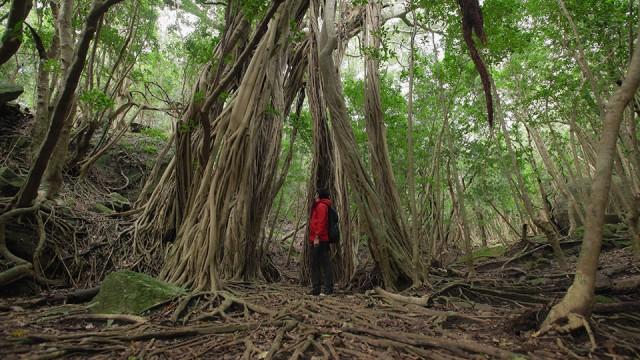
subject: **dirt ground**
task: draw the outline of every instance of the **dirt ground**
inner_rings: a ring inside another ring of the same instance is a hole
[[[478,359],[497,358],[568,359],[574,358],[619,359],[640,358],[640,297],[637,285],[640,270],[634,263],[629,249],[609,239],[605,244],[594,312],[586,327],[569,334],[548,333],[537,337],[533,336],[551,304],[560,298],[571,281],[572,273],[556,268],[548,245],[531,243],[510,250],[504,256],[477,261],[478,275],[468,280],[460,270],[433,269],[430,284],[404,292],[399,296],[377,289],[356,293],[341,291],[331,296],[308,296],[306,287],[287,283],[265,284],[230,283],[225,291],[214,293],[194,293],[158,306],[143,316],[89,314],[84,305],[61,304],[63,292],[38,297],[0,300],[0,357],[4,359],[83,358],[110,359]],[[577,253],[576,241],[563,242],[568,261],[574,265]]]

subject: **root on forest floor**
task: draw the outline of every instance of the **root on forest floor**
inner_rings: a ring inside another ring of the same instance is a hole
[[[45,302],[29,301],[30,309],[0,306],[0,320],[7,324],[0,339],[0,356],[27,354],[31,357],[60,357],[72,354],[113,357],[178,358],[201,356],[212,350],[229,358],[308,359],[316,356],[329,359],[338,358],[462,359],[484,356],[495,358],[514,358],[520,356],[536,358],[566,358],[574,355],[615,353],[637,356],[640,352],[637,335],[631,332],[623,333],[625,326],[640,326],[640,316],[613,318],[605,313],[621,308],[638,309],[630,301],[624,306],[604,303],[591,326],[591,337],[576,343],[567,338],[546,337],[530,338],[533,328],[516,334],[511,332],[506,322],[522,313],[522,309],[533,310],[540,307],[510,298],[506,306],[496,298],[504,295],[512,297],[514,291],[493,293],[490,297],[479,291],[476,306],[468,308],[453,305],[468,301],[469,289],[478,289],[478,285],[457,281],[454,286],[433,278],[436,289],[419,296],[390,293],[381,289],[371,294],[344,294],[328,297],[304,296],[305,288],[281,284],[230,284],[225,291],[192,293],[153,309],[142,317],[104,314],[88,315],[84,306],[70,305],[47,308],[38,307]],[[611,345],[610,339],[615,335],[620,338],[620,345]],[[501,283],[499,288],[507,288],[508,283]]]
[[[213,352],[230,358],[307,359],[314,357],[325,358],[459,359],[476,357],[509,358],[522,355],[533,358],[558,359],[592,356],[640,357],[640,299],[637,295],[637,278],[640,272],[631,265],[631,253],[614,247],[605,253],[602,271],[608,279],[598,289],[598,298],[591,319],[577,319],[572,323],[581,329],[568,335],[560,333],[532,337],[552,304],[564,293],[571,282],[574,273],[551,266],[529,268],[526,263],[533,257],[542,258],[551,254],[550,246],[528,245],[504,258],[490,260],[494,262],[469,280],[462,271],[433,269],[427,285],[397,293],[377,288],[363,294],[344,292],[328,297],[304,296],[305,288],[280,283],[262,284],[228,282],[222,291],[190,293],[157,306],[140,316],[112,314],[88,314],[85,307],[78,305],[50,306],[54,304],[80,302],[94,296],[98,288],[91,288],[68,294],[61,293],[9,303],[0,301],[0,321],[7,326],[0,330],[0,357],[17,356],[53,358],[74,355],[104,358],[194,358]],[[110,245],[98,249],[111,249]]]

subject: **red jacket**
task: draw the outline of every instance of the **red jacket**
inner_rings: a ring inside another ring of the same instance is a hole
[[[310,230],[310,242],[314,242],[313,241],[316,235],[317,235],[320,241],[329,241],[328,230],[328,210],[332,203],[330,199],[321,198],[315,201],[315,202],[312,208],[309,228]]]

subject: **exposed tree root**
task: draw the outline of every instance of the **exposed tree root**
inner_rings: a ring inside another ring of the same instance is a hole
[[[558,269],[530,270],[526,273],[479,272],[472,282],[448,273],[442,275],[432,274],[429,287],[414,289],[409,293],[396,294],[380,289],[363,294],[343,294],[327,297],[304,296],[305,289],[284,284],[265,284],[246,282],[228,282],[224,291],[194,293],[158,306],[142,319],[113,316],[117,326],[106,326],[107,318],[89,319],[83,306],[63,306],[42,311],[40,306],[48,303],[41,298],[21,304],[4,305],[0,299],[0,321],[6,324],[5,337],[0,336],[0,354],[28,354],[30,359],[38,356],[101,355],[123,358],[131,356],[170,358],[198,357],[213,351],[231,358],[316,359],[353,358],[402,359],[431,358],[435,359],[508,358],[516,356],[556,359],[590,356],[597,358],[613,354],[618,357],[636,358],[640,353],[640,341],[636,330],[640,325],[639,300],[633,291],[615,295],[610,288],[622,278],[634,279],[636,272],[632,267],[622,271],[604,267],[603,273],[615,273],[608,287],[599,288],[606,297],[621,296],[595,305],[592,319],[576,317],[573,322],[553,324],[554,336],[530,337],[545,316],[549,304],[564,292],[573,275]],[[72,296],[57,295],[56,300],[48,296],[49,303],[64,301]],[[559,332],[573,329],[587,329],[568,335]],[[551,256],[551,247],[546,247],[547,254]]]
[[[428,296],[417,298],[419,297],[413,297],[396,294],[386,291],[378,287],[374,289],[376,293],[384,298],[399,302],[408,304],[412,304],[422,306],[426,306],[429,302],[430,298]]]
[[[362,328],[347,328],[343,330],[354,333],[362,333],[384,338],[416,346],[426,346],[438,348],[443,348],[453,352],[468,351],[474,353],[484,354],[493,356],[497,358],[508,359],[514,359],[517,355],[511,352],[487,345],[471,341],[458,339],[436,338],[418,334],[381,331]]]
[[[94,320],[114,321],[118,321],[128,323],[142,324],[148,321],[143,317],[133,315],[117,314],[77,314],[79,315],[74,315],[67,318],[73,319]]]

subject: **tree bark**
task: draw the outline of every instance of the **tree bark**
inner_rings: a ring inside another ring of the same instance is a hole
[[[41,58],[38,64],[36,92],[36,111],[32,133],[33,137],[32,142],[32,157],[36,156],[40,146],[46,134],[49,124],[50,112],[49,108],[57,81],[52,82],[50,70],[47,65],[47,61],[57,56],[59,45],[59,39],[58,32],[55,30],[49,50],[47,51],[46,58]],[[58,10],[57,6],[55,2],[50,3],[53,16],[57,18]]]
[[[341,237],[340,242],[332,247],[332,256],[334,275],[338,282],[347,283],[355,273],[356,263],[355,255],[357,248],[351,235],[351,227],[349,201],[347,194],[347,186],[342,164],[337,153],[334,139],[329,129],[325,99],[320,76],[318,54],[318,40],[320,32],[318,24],[318,15],[321,4],[316,0],[310,2],[309,21],[309,44],[307,76],[309,99],[309,108],[312,120],[313,159],[311,166],[311,174],[308,185],[306,207],[306,216],[309,218],[313,204],[313,196],[318,189],[329,189],[331,193],[333,204],[339,214],[340,222]],[[308,241],[309,231],[307,223],[300,263],[300,277],[301,283],[305,284],[309,283],[310,274],[311,248]]]

